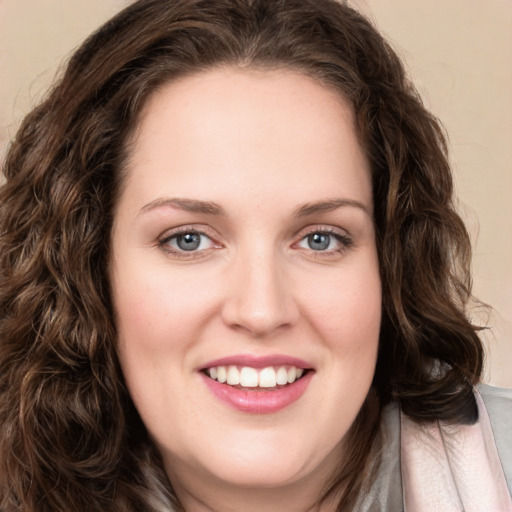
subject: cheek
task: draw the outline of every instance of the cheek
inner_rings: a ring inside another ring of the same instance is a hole
[[[318,281],[310,283],[308,287],[312,292],[308,294],[303,302],[303,310],[317,330],[322,333],[324,338],[330,341],[343,350],[363,350],[368,343],[373,344],[378,340],[380,330],[382,303],[382,295],[380,278],[377,265],[362,266],[361,271],[341,272],[335,277],[331,276],[321,287]]]
[[[151,432],[155,428],[171,428],[171,424],[159,414],[168,409],[170,400],[168,390],[173,389],[177,391],[177,395],[186,398],[188,391],[187,383],[182,378],[184,365],[188,364],[188,355],[191,347],[196,342],[201,323],[199,316],[206,311],[195,293],[174,292],[174,287],[156,272],[147,272],[139,267],[132,272],[125,273],[131,278],[116,282],[114,297],[118,335],[118,354],[124,377],[132,398],[144,422]]]
[[[187,279],[178,275],[170,276],[166,273],[153,272],[134,268],[132,272],[126,272],[129,278],[122,283],[116,282],[114,301],[120,340],[122,344],[130,343],[144,348],[174,350],[179,349],[179,342],[201,324],[201,320],[210,314],[215,295],[210,287],[202,286],[195,280]]]

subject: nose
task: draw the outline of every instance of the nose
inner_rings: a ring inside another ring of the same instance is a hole
[[[290,327],[297,321],[299,314],[298,308],[293,296],[293,287],[283,263],[269,251],[265,254],[254,254],[245,257],[240,256],[230,269],[230,278],[227,284],[227,294],[222,313],[224,322],[230,327],[247,332],[252,336],[261,338],[268,337],[277,332]]]

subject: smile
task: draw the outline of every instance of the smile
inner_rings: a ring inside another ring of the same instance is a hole
[[[219,382],[231,386],[239,386],[243,388],[265,389],[276,388],[279,386],[285,386],[292,383],[301,378],[304,373],[304,369],[293,366],[266,367],[261,369],[245,366],[240,368],[234,365],[228,366],[217,366],[208,368],[205,372],[210,378]]]
[[[212,361],[200,369],[199,374],[209,390],[220,402],[244,413],[261,414],[275,413],[287,407],[300,399],[306,391],[315,373],[311,365],[304,361],[290,356],[266,356],[238,355]]]

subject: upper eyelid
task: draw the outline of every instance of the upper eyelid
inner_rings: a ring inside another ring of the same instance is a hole
[[[321,232],[319,233],[337,234],[341,236],[351,237],[350,232],[346,229],[336,226],[331,225],[315,224],[317,225],[312,225],[302,228],[295,233],[294,237],[298,238],[302,238],[312,233]]]
[[[197,233],[208,237],[215,243],[222,245],[221,238],[217,231],[207,225],[201,224],[197,225],[191,224],[185,224],[183,225],[170,228],[162,232],[162,234],[157,237],[158,243],[164,243],[176,236],[186,233]],[[299,228],[292,236],[294,244],[301,240],[305,237],[313,233],[323,233],[345,237],[353,241],[352,236],[347,229],[327,224],[316,224]]]
[[[167,253],[172,254],[176,257],[188,259],[192,259],[204,256],[207,252],[224,247],[222,243],[218,241],[220,239],[215,234],[211,233],[212,229],[204,225],[200,227],[187,225],[169,229],[163,232],[156,240],[156,245]],[[181,250],[171,246],[171,241],[179,236],[188,233],[195,233],[208,238],[211,243],[211,246],[203,249],[188,251]]]
[[[223,247],[223,244],[219,243],[215,236],[209,234],[210,229],[203,226],[199,228],[195,226],[184,225],[164,231],[163,234],[156,239],[156,245],[166,253],[174,258],[186,261],[191,261],[200,259],[213,250]],[[209,239],[212,245],[213,246],[197,250],[186,251],[172,246],[170,242],[181,235],[187,234],[188,233],[196,233]]]
[[[211,228],[205,225],[183,225],[179,226],[165,230],[162,234],[158,236],[158,240],[161,241],[170,239],[181,234],[192,233],[196,233],[204,235],[212,239],[212,240],[218,238],[215,231]]]
[[[337,250],[315,251],[318,255],[331,253],[332,251],[347,250],[354,246],[354,239],[346,229],[330,225],[313,225],[300,230],[296,236],[294,241],[292,247],[298,244],[313,233],[323,233],[336,238],[342,247]]]
[[[201,224],[197,225],[193,224],[186,224],[167,229],[158,236],[158,239],[167,238],[178,235],[182,233],[194,232],[215,238],[220,238],[220,235],[214,229],[207,225]],[[310,233],[318,232],[337,233],[348,236],[351,236],[349,231],[347,229],[337,226],[321,224],[315,224],[297,229],[291,237],[294,238],[301,236],[305,236]]]

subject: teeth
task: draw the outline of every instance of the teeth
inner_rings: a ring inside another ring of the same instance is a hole
[[[227,384],[232,385],[236,385],[240,384],[240,373],[236,366],[229,366],[227,372]]]
[[[279,367],[267,367],[259,370],[251,367],[242,367],[239,369],[236,365],[231,365],[227,367],[223,366],[208,368],[207,373],[213,380],[233,386],[240,385],[243,387],[252,388],[258,387],[263,388],[273,388],[279,385],[280,386],[293,383],[303,375],[304,370],[300,368],[283,366]]]
[[[276,381],[278,385],[284,385],[288,383],[287,374],[287,369],[284,367],[280,367],[276,373]]]
[[[226,368],[223,366],[221,366],[217,368],[217,378],[218,382],[223,383],[225,383],[227,379],[227,375]]]
[[[270,388],[276,386],[276,372],[271,366],[260,371],[259,376],[259,387]]]
[[[290,367],[287,372],[287,379],[288,383],[291,383],[295,381],[296,379],[296,374],[297,372],[295,367]]]
[[[258,372],[256,369],[248,367],[243,367],[240,373],[240,385],[244,387],[257,387],[259,382],[259,377]]]

